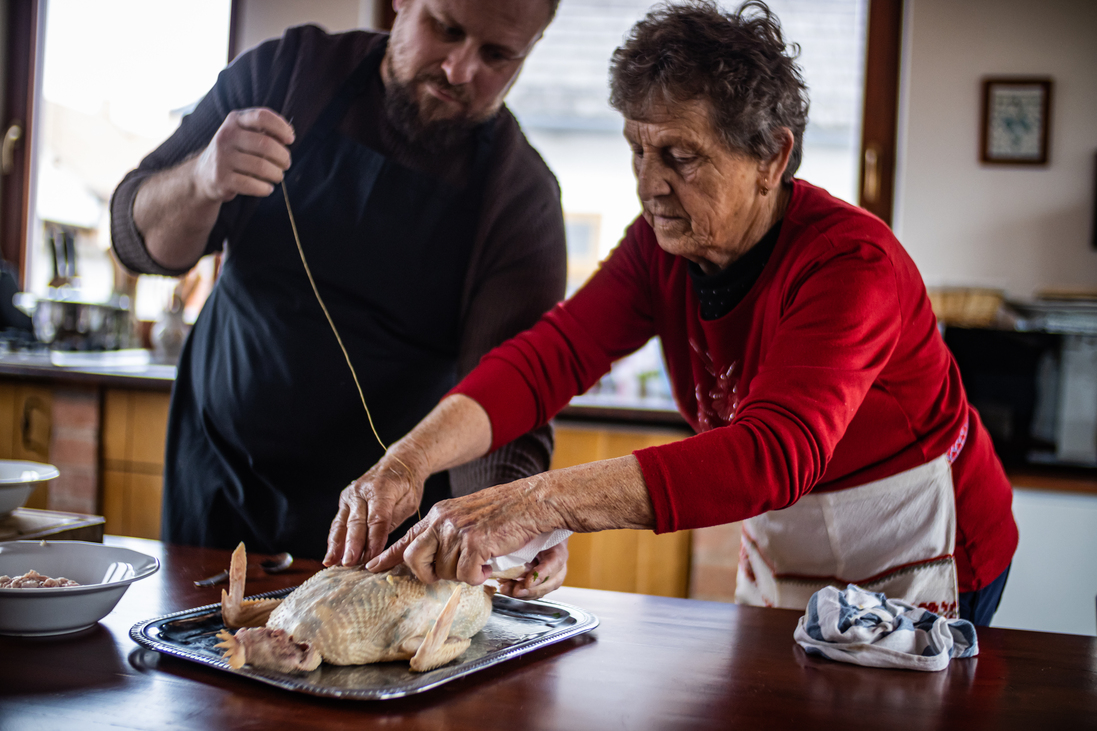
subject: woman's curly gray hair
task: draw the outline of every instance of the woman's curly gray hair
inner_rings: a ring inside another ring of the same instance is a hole
[[[679,104],[695,100],[707,101],[712,111],[711,122],[729,149],[759,160],[768,160],[780,150],[783,138],[778,131],[786,126],[794,136],[794,146],[783,180],[791,180],[802,160],[802,140],[808,114],[807,89],[795,60],[800,51],[797,44],[787,48],[778,19],[763,2],[755,0],[742,4],[736,12],[725,12],[708,0],[696,0],[682,4],[667,4],[656,7],[634,26],[624,44],[612,54],[610,104],[627,118],[643,119],[653,103]]]

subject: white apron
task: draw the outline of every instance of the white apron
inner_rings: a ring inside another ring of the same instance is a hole
[[[742,604],[804,610],[812,594],[827,585],[843,589],[850,583],[953,619],[958,617],[958,591],[955,560],[956,515],[951,463],[960,450],[956,448],[931,462],[881,480],[838,491],[806,495],[786,509],[769,512],[744,521],[735,599]]]

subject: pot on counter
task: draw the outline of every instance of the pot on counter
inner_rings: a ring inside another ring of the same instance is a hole
[[[114,350],[133,347],[134,337],[133,317],[128,297],[122,296],[105,303],[96,303],[81,301],[76,292],[62,289],[51,290],[51,296],[41,297],[26,292],[18,293],[13,298],[14,304],[30,316],[36,338],[56,350],[79,351],[93,351]]]

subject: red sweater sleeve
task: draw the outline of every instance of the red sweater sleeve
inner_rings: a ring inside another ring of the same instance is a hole
[[[640,348],[655,334],[647,267],[634,238],[636,229],[635,223],[622,242],[602,264],[593,277],[568,300],[554,307],[532,328],[490,351],[470,374],[450,392],[464,394],[476,400],[487,412],[491,421],[493,450],[531,429],[546,423],[575,396],[586,391],[608,371],[613,361]]]
[[[773,333],[766,336],[755,376],[742,386],[747,390],[730,423],[681,441],[636,452],[655,508],[657,531],[664,532],[727,523],[789,506],[819,483],[837,444],[896,347],[903,321],[896,277],[885,253],[867,242],[850,245],[803,268],[801,277],[780,288],[780,315]],[[700,324],[701,334],[713,342],[719,340],[721,320]]]

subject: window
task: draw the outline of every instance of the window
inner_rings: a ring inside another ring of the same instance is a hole
[[[36,99],[36,117],[28,218],[24,290],[44,296],[52,286],[66,284],[84,301],[105,302],[118,293],[135,294],[137,319],[155,319],[179,283],[174,278],[144,277],[136,284],[115,267],[110,252],[109,198],[121,178],[176,129],[180,121],[213,84],[228,58],[230,0],[49,0],[45,10],[39,94]],[[212,275],[208,261],[197,270]]]

